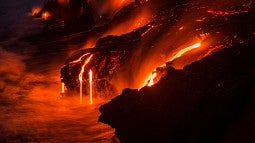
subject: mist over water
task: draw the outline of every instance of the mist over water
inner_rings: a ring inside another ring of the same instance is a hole
[[[18,1],[14,0],[0,0],[0,15],[2,20],[0,22],[0,84],[0,142],[113,142],[114,130],[108,126],[101,124],[97,121],[99,114],[98,107],[107,101],[100,99],[94,99],[94,104],[90,106],[88,96],[85,96],[83,105],[79,104],[78,96],[61,98],[60,93],[61,85],[59,77],[59,70],[67,57],[66,53],[70,52],[71,48],[67,46],[62,48],[56,47],[46,47],[42,52],[42,44],[40,51],[37,45],[31,45],[24,41],[18,39],[20,38],[40,31],[42,27],[40,22],[29,17],[29,13],[33,5],[39,4],[44,0],[22,0]]]

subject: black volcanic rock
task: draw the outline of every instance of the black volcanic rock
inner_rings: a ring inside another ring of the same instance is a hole
[[[132,53],[135,49],[138,42],[142,39],[142,34],[146,32],[152,25],[148,24],[136,30],[124,35],[118,36],[109,36],[99,39],[95,47],[87,49],[82,50],[69,59],[67,61],[65,66],[61,70],[61,79],[65,84],[65,85],[69,91],[73,91],[78,90],[79,86],[79,79],[78,79],[82,66],[89,56],[93,55],[89,64],[85,67],[83,76],[88,80],[88,76],[86,76],[90,69],[94,72],[94,83],[96,91],[99,95],[103,95],[103,97],[113,96],[115,92],[115,88],[111,85],[110,81],[112,77],[118,70],[120,66],[125,63],[127,59]],[[72,62],[87,54],[89,55],[83,57],[80,61],[76,63],[72,63]],[[88,82],[84,81],[84,88],[88,88],[87,87]]]
[[[113,99],[108,103],[100,107],[101,116],[99,117],[99,121],[110,125],[116,129],[116,134],[119,138],[121,142],[126,142],[130,143],[139,142],[202,142],[254,142],[255,122],[255,107],[255,66],[253,62],[255,59],[254,53],[255,41],[252,40],[245,44],[238,44],[213,54],[199,61],[193,63],[187,66],[182,70],[175,70],[169,66],[166,76],[161,79],[158,83],[151,87],[145,87],[140,90],[125,89],[122,94]]]
[[[250,4],[246,2],[239,1],[235,3],[231,3],[218,1],[217,3],[197,0],[198,1],[191,2],[184,0],[179,1],[155,0],[147,1],[141,0],[137,0],[119,10],[113,18],[108,23],[101,27],[96,27],[87,32],[82,33],[71,41],[76,40],[80,42],[92,39],[99,39],[94,49],[83,49],[80,53],[76,54],[68,60],[65,67],[61,71],[61,78],[69,90],[77,90],[79,86],[78,76],[85,59],[90,56],[85,57],[82,61],[70,66],[69,62],[86,53],[93,53],[94,55],[90,63],[85,70],[86,74],[90,68],[96,75],[94,79],[107,81],[100,85],[100,89],[95,91],[107,91],[113,90],[104,89],[104,83],[107,85],[111,84],[113,88],[120,90],[124,87],[137,87],[139,83],[135,79],[137,74],[142,74],[149,71],[143,71],[144,68],[152,69],[159,64],[165,62],[176,53],[183,48],[189,43],[191,44],[195,41],[201,41],[201,50],[195,51],[189,55],[183,55],[183,60],[171,62],[172,66],[176,68],[181,68],[190,63],[216,51],[239,43],[243,43],[250,39],[253,35],[254,23],[254,4]],[[112,35],[111,30],[116,31],[122,29],[132,29],[132,32],[120,35]],[[120,88],[115,82],[117,78],[123,80]],[[144,26],[140,25],[143,19],[148,23],[152,23]],[[83,78],[88,81],[88,76],[84,74]],[[115,96],[115,92],[111,92],[110,95]],[[223,4],[219,9],[217,4]],[[107,32],[106,37],[102,36]],[[138,25],[142,27],[137,28]],[[122,77],[129,77],[122,79]],[[96,83],[95,86],[99,85]]]

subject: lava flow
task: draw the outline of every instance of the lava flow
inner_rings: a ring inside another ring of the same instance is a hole
[[[174,61],[175,59],[179,58],[186,53],[192,50],[200,47],[201,46],[201,42],[199,42],[195,44],[187,47],[179,51],[169,60],[166,61],[169,63],[170,63]],[[146,85],[149,87],[155,84],[155,79],[157,76],[157,70],[153,70],[153,71],[150,77],[145,80],[146,84],[147,83]],[[166,68],[166,65],[162,65],[159,67],[163,67]]]
[[[204,129],[211,129],[203,125],[200,132],[196,123],[214,122],[209,127],[224,124],[228,119],[223,117],[208,119],[217,115],[229,115],[231,122],[222,131],[230,130],[235,118],[232,113],[233,107],[243,99],[247,104],[250,97],[236,96],[228,97],[226,93],[237,93],[241,95],[245,92],[254,93],[252,89],[246,90],[254,81],[252,77],[254,71],[244,72],[248,69],[255,70],[249,63],[254,52],[250,48],[254,47],[255,25],[255,5],[254,0],[216,0],[212,1],[198,0],[45,0],[27,1],[21,0],[17,3],[6,1],[6,4],[0,4],[1,20],[7,20],[11,22],[0,21],[0,142],[108,142],[107,129],[98,125],[99,110],[104,109],[99,107],[110,100],[117,107],[112,110],[105,110],[106,116],[101,120],[115,128],[116,134],[121,139],[128,139],[123,135],[132,136],[136,133],[138,138],[154,136],[160,139],[165,137],[177,142],[173,139],[184,139],[185,134],[191,138],[189,142],[206,138]],[[189,118],[193,115],[203,119],[200,110],[205,105],[210,107],[203,110],[205,119],[200,122],[194,118]],[[229,106],[229,112],[214,112],[214,108],[218,110]],[[17,13],[17,7],[21,7],[19,3],[24,3],[25,8]],[[225,100],[214,105],[209,103],[219,100]],[[11,10],[15,13],[11,17],[6,10]],[[224,119],[223,123],[219,124],[215,119]],[[243,86],[236,91],[232,90],[238,85]],[[246,120],[238,114],[238,120]],[[188,126],[186,131],[180,132],[186,125]],[[132,141],[128,140],[125,142],[145,142],[147,141]],[[227,101],[233,97],[233,100],[234,104]],[[192,135],[203,134],[197,138]],[[38,7],[27,9],[33,5]],[[241,109],[249,108],[249,104]],[[140,122],[136,125],[136,117]],[[147,131],[149,135],[141,135]],[[8,9],[10,2],[13,7]],[[217,100],[210,100],[213,96]],[[147,142],[161,142],[148,140]],[[200,96],[204,96],[200,99],[195,99]],[[158,119],[163,121],[153,122]],[[58,72],[60,68],[60,80]],[[159,127],[156,131],[153,127]],[[211,131],[221,133],[213,129]],[[238,59],[244,61],[239,63]],[[182,99],[184,103],[179,104]],[[208,81],[206,85],[203,81]],[[225,138],[225,134],[220,137]]]
[[[81,68],[80,74],[79,74],[80,88],[80,104],[82,104],[83,100],[83,96],[82,98],[83,94],[83,75],[85,66],[88,64],[93,56],[94,55],[90,55],[85,61]]]
[[[213,2],[209,2],[198,0],[194,2],[172,2],[165,0],[158,1],[154,0],[147,1],[143,0],[137,0],[135,1],[128,1],[127,6],[123,6],[116,12],[112,12],[114,8],[109,13],[116,13],[112,16],[108,16],[102,14],[107,12],[107,5],[92,2],[93,8],[100,13],[98,18],[95,22],[95,27],[88,32],[84,39],[83,44],[88,46],[69,59],[66,66],[61,69],[61,76],[68,90],[75,90],[80,86],[76,79],[79,73],[80,61],[90,53],[94,53],[95,57],[88,66],[85,72],[87,73],[89,69],[93,69],[94,87],[95,94],[105,96],[115,96],[120,93],[125,88],[140,88],[145,85],[151,86],[161,79],[166,72],[161,68],[160,74],[155,67],[161,67],[162,63],[166,69],[167,65],[179,69],[216,51],[230,46],[234,43],[238,43],[244,41],[240,37],[243,33],[238,29],[238,25],[242,25],[237,19],[244,16],[249,15],[252,7],[252,2],[248,0],[244,1],[237,0],[234,2],[221,1]],[[198,40],[198,42],[186,47],[187,44]],[[203,47],[198,50],[191,51],[200,47],[203,41]],[[109,21],[104,21],[105,17],[109,17]],[[100,11],[101,6],[106,8]],[[112,2],[109,6],[116,5]],[[90,81],[86,75],[87,81]],[[185,48],[179,49],[185,46]]]
[[[89,77],[90,89],[90,93],[89,91],[90,95],[90,104],[93,104],[93,85],[92,87],[93,83],[93,76],[92,78],[93,75],[92,70],[89,70]]]
[[[153,72],[151,76],[150,76],[148,80],[145,81],[148,81],[147,87],[148,85],[149,87],[153,85],[154,85],[154,79],[156,78],[157,74],[156,72]]]
[[[61,93],[65,93],[65,86],[63,82],[61,82]]]
[[[176,54],[169,60],[167,61],[170,62],[171,62],[176,59],[180,57],[187,52],[191,51],[192,50],[200,47],[201,45],[200,41],[199,43],[197,43],[188,47],[185,48],[181,50]]]
[[[81,71],[79,75],[80,87],[80,103],[81,105],[83,101],[82,100],[82,92],[83,94],[82,89],[83,76],[85,64],[81,67]]]

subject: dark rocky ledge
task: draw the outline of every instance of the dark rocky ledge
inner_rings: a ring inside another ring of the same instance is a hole
[[[116,129],[116,134],[121,142],[126,142],[130,143],[139,142],[197,142],[205,143],[214,142],[254,142],[255,122],[255,66],[253,62],[255,59],[255,43],[253,39],[245,44],[233,46],[213,54],[199,61],[193,63],[187,66],[182,70],[176,70],[172,68],[168,68],[167,75],[161,79],[158,83],[151,87],[145,87],[140,90],[127,89],[123,90],[122,94],[113,99],[108,103],[100,107],[101,116],[99,117],[99,121],[109,125]]]

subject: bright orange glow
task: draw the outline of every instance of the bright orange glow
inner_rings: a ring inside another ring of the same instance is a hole
[[[92,84],[93,82],[92,75],[93,77],[92,73],[93,75],[91,68],[89,72],[89,76],[90,90],[90,104],[93,104],[93,89]]]
[[[170,62],[176,59],[177,58],[181,57],[181,56],[187,52],[188,52],[201,46],[201,45],[200,41],[199,43],[197,43],[188,47],[185,48],[181,50],[176,54],[169,60],[167,61],[171,61]]]
[[[63,81],[61,84],[61,93],[65,93],[65,85]]]
[[[247,13],[248,11],[248,10],[234,11],[235,10],[231,11],[222,11],[220,10],[216,11],[212,10],[208,10],[207,12],[214,15],[223,16],[233,15],[243,13]]]
[[[179,29],[180,31],[184,29],[184,26],[181,26]]]
[[[41,10],[41,7],[36,7],[32,9],[32,15],[34,16],[38,14]]]
[[[84,64],[81,69],[81,71],[79,75],[80,87],[80,104],[82,104],[82,88],[83,76],[85,64]]]
[[[109,4],[111,8],[113,11],[117,11],[129,3],[133,1],[134,0],[110,0],[110,4]]]
[[[91,56],[87,59],[86,60],[84,64],[82,65],[81,70],[79,75],[80,87],[80,104],[82,104],[82,89],[83,75],[85,66],[88,64],[93,56],[94,55],[89,55]]]
[[[192,51],[190,50],[195,49],[201,46],[201,45],[200,41],[199,43],[197,43],[188,47],[185,48],[181,50],[176,54],[169,60],[168,61],[170,62],[176,59],[177,58],[181,57],[181,56],[187,52]],[[149,87],[155,84],[155,79],[157,76],[156,70],[154,70],[150,76],[145,80],[145,84],[143,85],[147,85]],[[165,67],[166,65],[164,64],[159,67]]]
[[[44,11],[46,12],[43,12],[41,18],[44,20],[48,20],[51,15],[48,11]]]
[[[151,21],[152,17],[152,15],[151,11],[147,9],[143,9],[141,12],[136,14],[132,16],[133,18],[121,23],[117,24],[112,27],[106,32],[104,33],[102,37],[104,37],[108,35],[120,35],[131,32],[132,31],[147,24]]]
[[[151,87],[150,86],[154,85],[154,79],[156,78],[157,74],[156,72],[151,73],[153,74],[145,81],[149,81],[148,82],[147,86]]]
[[[91,53],[87,53],[83,55],[77,59],[69,63],[74,64],[80,62],[82,58],[90,54]]]

